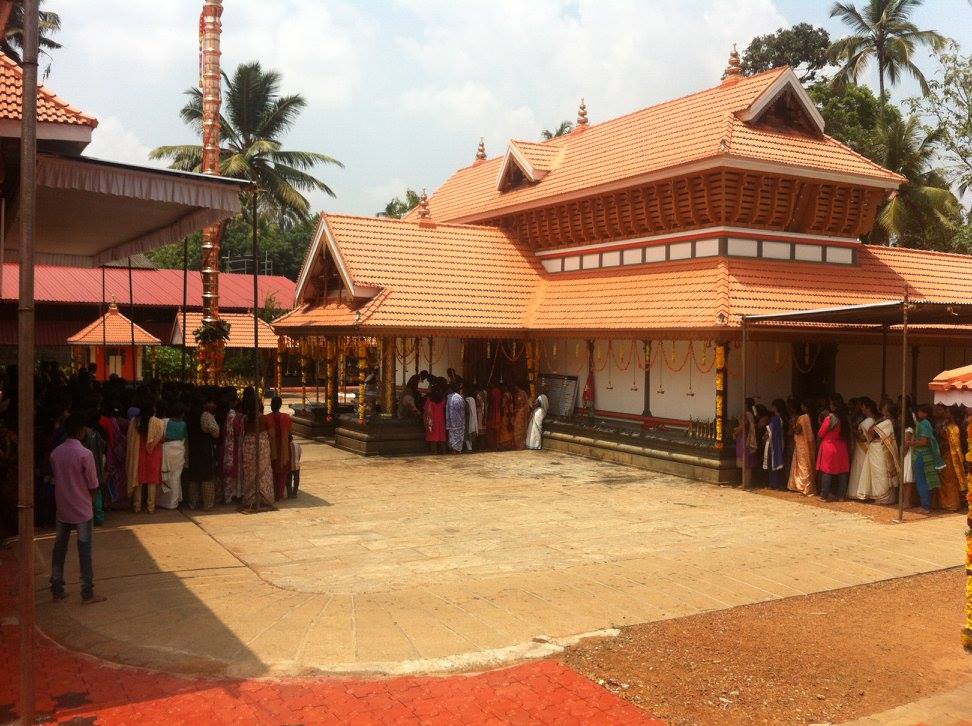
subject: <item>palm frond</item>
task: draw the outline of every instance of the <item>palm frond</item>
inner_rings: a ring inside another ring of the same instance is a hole
[[[273,101],[269,108],[267,108],[257,127],[257,133],[263,137],[275,138],[290,129],[302,110],[307,106],[304,98],[296,94],[278,98]]]
[[[285,164],[301,169],[308,169],[318,164],[336,166],[340,168],[344,168],[344,164],[338,160],[330,156],[316,152],[294,151],[284,151],[278,150],[269,155],[274,163]]]
[[[835,2],[830,11],[830,18],[838,18],[848,25],[852,30],[860,35],[869,35],[873,30],[871,24],[862,16],[853,3]]]

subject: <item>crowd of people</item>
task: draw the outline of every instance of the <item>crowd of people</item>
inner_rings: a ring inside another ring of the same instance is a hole
[[[776,399],[767,407],[747,397],[745,414],[736,421],[735,432],[737,464],[752,471],[755,482],[776,489],[787,489],[829,501],[849,499],[896,505],[901,486],[905,506],[919,506],[927,513],[934,508],[959,511],[972,478],[972,408],[924,404],[914,407],[910,399],[904,400],[906,425],[901,432],[900,403],[887,398],[877,402],[867,397],[845,400],[837,393],[825,400]],[[902,438],[905,456],[901,459]]]
[[[517,450],[541,448],[543,422],[549,408],[549,399],[543,391],[533,400],[523,387],[499,380],[486,387],[464,380],[450,368],[445,378],[434,376],[424,370],[408,379],[398,403],[398,418],[421,420],[425,431],[425,438],[432,453]],[[422,383],[426,384],[427,392],[424,396],[419,390]]]
[[[291,416],[281,412],[282,400],[273,397],[268,414],[253,388],[246,388],[239,397],[237,389],[148,380],[135,388],[116,376],[100,383],[88,369],[68,374],[56,363],[44,363],[37,372],[35,400],[35,520],[40,527],[56,524],[56,483],[50,455],[69,439],[77,439],[93,456],[98,487],[92,494],[93,524],[102,524],[111,510],[128,509],[153,513],[157,507],[211,510],[219,503],[247,508],[273,509],[275,501],[298,495],[301,448],[291,435]],[[17,492],[16,369],[10,366],[0,381],[0,474],[5,532],[15,533]]]

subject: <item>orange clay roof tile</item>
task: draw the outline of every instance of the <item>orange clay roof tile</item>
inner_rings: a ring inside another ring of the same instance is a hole
[[[783,75],[792,72],[786,67],[747,77],[729,86],[719,86],[637,111],[543,143],[528,142],[531,157],[541,159],[539,148],[548,149],[542,158],[559,160],[541,182],[500,192],[494,184],[504,157],[498,157],[458,170],[430,198],[431,217],[441,222],[495,216],[510,207],[540,203],[544,200],[658,172],[721,155],[805,167],[835,173],[851,173],[884,181],[900,181],[899,177],[868,160],[827,136],[813,137],[775,132],[759,125],[747,125],[734,115],[747,109]],[[525,142],[514,142],[519,147],[528,148]]]
[[[220,312],[219,317],[230,325],[229,337],[224,347],[236,349],[252,349],[254,340],[253,331],[253,314]],[[186,328],[188,332],[185,342],[187,347],[193,348],[198,346],[193,333],[202,326],[202,311],[187,311],[186,316]],[[267,349],[277,347],[277,337],[269,323],[258,318],[259,347]],[[175,343],[181,342],[179,334],[182,324],[182,312],[177,312],[175,318]]]
[[[109,306],[108,311],[102,316],[67,339],[68,345],[100,346],[104,344],[111,346],[123,346],[132,344],[133,330],[131,320],[119,312],[117,305],[113,302]],[[134,324],[134,344],[151,346],[160,345],[161,341],[143,328]]]
[[[542,271],[530,250],[521,246],[499,229],[469,225],[440,225],[425,227],[409,221],[327,215],[325,219],[355,283],[379,287],[381,293],[369,300],[304,304],[273,323],[280,333],[317,327],[467,331],[610,331],[634,333],[650,330],[714,330],[723,326],[738,327],[741,315],[777,312],[900,299],[906,287],[912,298],[936,301],[972,301],[972,257],[865,245],[857,247],[858,265],[828,265],[824,273],[820,264],[740,258],[710,258],[656,263],[642,266],[553,274]]]
[[[74,125],[95,128],[98,122],[94,117],[82,112],[40,85],[37,94],[37,117],[39,122]],[[23,101],[23,78],[21,68],[5,55],[0,54],[0,119],[20,120]]]

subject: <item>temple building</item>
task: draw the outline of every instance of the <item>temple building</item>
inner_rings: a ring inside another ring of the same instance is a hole
[[[737,475],[730,420],[742,410],[741,321],[746,315],[894,300],[972,301],[972,257],[861,244],[884,200],[906,181],[826,135],[823,119],[792,71],[785,67],[744,78],[734,52],[722,82],[715,87],[594,125],[583,103],[573,132],[545,142],[511,140],[501,155],[488,159],[482,143],[471,165],[457,171],[403,220],[323,215],[297,284],[295,309],[275,322],[277,333],[313,341],[330,374],[327,391],[357,380],[358,368],[381,367],[385,413],[394,406],[395,388],[420,369],[443,375],[449,367],[482,385],[501,379],[547,389],[554,415],[546,430],[544,446],[714,481],[733,481]],[[750,337],[745,391],[759,401],[842,392],[846,396],[894,394],[893,381],[901,381],[901,351],[885,331],[822,330],[783,322],[761,328]],[[936,372],[966,363],[963,330],[926,327],[910,337],[912,389],[921,397]],[[380,425],[362,405],[357,416],[335,419],[337,444],[369,454],[380,449]],[[408,449],[398,437],[389,451]],[[329,416],[338,410],[329,396]]]

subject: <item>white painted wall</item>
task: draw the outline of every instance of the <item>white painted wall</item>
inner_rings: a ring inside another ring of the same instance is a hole
[[[877,400],[881,393],[881,346],[843,343],[838,345],[836,382],[838,391],[847,398],[865,395]],[[972,349],[960,345],[950,346],[927,346],[919,346],[917,365],[917,389],[918,403],[931,402],[932,397],[928,389],[928,383],[943,370],[960,367],[972,363]],[[901,346],[889,344],[887,350],[887,394],[896,399],[901,389]],[[909,369],[905,387],[910,393],[911,383],[911,373]],[[911,365],[910,353],[907,365]]]
[[[688,341],[656,341],[653,345],[662,347],[668,365],[661,360],[661,351],[653,357],[650,398],[652,414],[658,417],[680,419],[713,417],[715,408],[714,369],[708,370],[713,359],[714,351],[710,344],[703,361],[704,342],[694,342],[695,361],[691,360],[675,373],[669,369],[681,367],[688,350]],[[609,356],[607,340],[599,340],[595,352],[595,407],[599,410],[640,415],[644,408],[644,373],[641,341],[617,340],[612,342]],[[579,380],[579,395],[583,390],[588,372],[588,356],[586,342],[582,340],[543,341],[540,372],[577,376]],[[673,346],[675,362],[672,364]],[[699,368],[708,371],[700,374]]]

